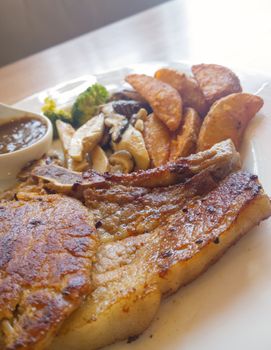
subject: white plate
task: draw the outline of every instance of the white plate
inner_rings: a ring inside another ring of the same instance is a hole
[[[144,349],[153,350],[205,350],[244,350],[271,350],[271,334],[270,330],[271,318],[271,220],[263,222],[260,227],[253,230],[236,245],[227,252],[224,257],[197,280],[164,301],[156,318],[147,331],[136,341],[130,344],[123,342],[110,346],[106,350],[140,350]],[[254,173],[258,174],[267,193],[271,194],[271,182],[269,178],[271,167],[269,159],[271,140],[271,78],[257,74],[244,74],[237,71],[242,83],[244,91],[248,92],[257,93],[265,99],[265,106],[251,123],[246,133],[241,154],[244,162],[244,167]],[[126,68],[93,76],[86,76],[61,84],[56,87],[34,95],[14,105],[33,112],[39,112],[44,97],[49,94],[57,98],[59,103],[65,104],[69,102],[81,91],[96,80],[105,85],[111,90],[121,84],[125,75],[133,71],[151,74],[160,66],[170,66],[188,72],[190,67],[186,64],[176,62],[170,63],[156,62]]]

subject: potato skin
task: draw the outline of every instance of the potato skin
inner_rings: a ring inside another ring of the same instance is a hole
[[[157,70],[154,77],[172,86],[178,91],[182,98],[184,107],[193,107],[202,117],[206,114],[208,110],[208,106],[206,102],[205,98],[197,82],[194,78],[186,76],[183,72],[180,72],[176,70],[168,68],[164,68]]]
[[[183,123],[181,127],[177,132],[171,142],[170,155],[170,161],[174,161],[180,157],[186,157],[195,152],[196,151],[198,134],[199,134],[201,123],[201,119],[198,113],[192,108],[186,108],[184,112]]]
[[[202,151],[208,149],[217,143],[229,138],[234,142],[236,148],[239,149],[242,141],[243,134],[249,122],[261,108],[263,105],[263,99],[258,96],[246,93],[235,93],[237,94],[232,94],[221,99],[214,103],[203,122],[199,135],[197,147],[197,151]]]
[[[171,138],[170,133],[165,125],[153,114],[150,114],[144,124],[144,136],[145,144],[152,162],[152,165],[156,167],[167,163],[169,159]]]
[[[202,91],[209,106],[210,106],[217,100],[230,94],[235,93],[242,92],[242,88],[240,84],[239,78],[229,69],[223,66],[215,64],[200,64],[192,66],[192,71]]]
[[[176,89],[169,85],[159,80],[149,76],[142,74],[132,74],[127,76],[126,76],[125,80],[138,92],[146,99],[151,106],[156,117],[160,119],[171,131],[175,131],[179,126],[181,122],[182,116],[182,111],[183,105],[181,97]]]

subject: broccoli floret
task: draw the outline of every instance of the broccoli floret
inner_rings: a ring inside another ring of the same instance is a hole
[[[76,127],[78,127],[82,125],[91,118],[97,114],[99,106],[107,102],[109,94],[105,87],[97,83],[90,87],[78,96],[71,109],[71,113],[61,109],[57,109],[56,102],[52,98],[48,97],[44,100],[44,105],[42,108],[44,115],[48,117],[51,121],[53,125],[54,137],[57,137],[56,120],[60,119],[61,120],[69,123]]]
[[[56,120],[60,119],[61,120],[66,122],[72,124],[72,114],[64,110],[60,109],[57,108],[56,103],[52,98],[48,97],[44,99],[44,104],[42,108],[42,113],[43,111],[44,115],[48,117],[52,123],[53,127],[53,134],[55,139],[57,137]]]
[[[74,126],[78,127],[82,125],[98,113],[98,107],[103,104],[106,103],[109,97],[109,94],[105,87],[98,83],[96,83],[80,94],[77,98],[72,107],[72,115]]]

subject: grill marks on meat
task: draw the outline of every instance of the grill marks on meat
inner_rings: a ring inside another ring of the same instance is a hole
[[[98,248],[91,225],[85,225],[87,210],[75,200],[55,195],[29,199],[30,213],[26,209],[21,212],[18,206],[26,207],[26,201],[13,202],[2,205],[11,214],[0,223],[0,233],[5,231],[12,232],[6,236],[2,233],[6,253],[2,260],[0,290],[5,299],[0,308],[3,312],[2,329],[6,332],[8,341],[7,349],[42,349],[64,319],[66,319],[50,346],[50,350],[91,350],[140,333],[148,326],[157,311],[162,296],[169,294],[194,279],[221,256],[224,252],[252,227],[271,214],[270,200],[264,193],[256,177],[244,172],[230,173],[237,170],[240,164],[239,156],[230,141],[225,141],[211,149],[156,169],[125,175],[99,174],[92,172],[70,175],[69,171],[55,166],[45,166],[34,169],[33,176],[44,182],[46,188],[79,197],[92,213],[99,240]],[[44,209],[37,203],[56,198],[54,207],[58,214],[55,221],[48,202]],[[30,275],[20,273],[26,255]],[[38,233],[44,222],[44,215],[34,215],[48,211],[45,232]],[[20,211],[14,227],[12,218],[15,209]],[[11,336],[15,329],[21,337]],[[42,314],[31,313],[33,307]],[[5,287],[16,286],[12,292]],[[28,230],[24,225],[20,226],[20,222],[26,222]],[[18,255],[21,264],[15,264]],[[10,284],[5,279],[11,277]],[[24,198],[23,192],[18,198]],[[76,308],[72,315],[67,317]]]
[[[256,180],[249,173],[239,172],[231,175],[225,180],[215,189],[202,198],[194,199],[189,202],[181,215],[177,214],[171,216],[167,225],[158,229],[155,235],[163,236],[167,235],[167,240],[162,240],[161,250],[158,259],[158,265],[163,266],[163,270],[181,260],[184,261],[190,259],[201,250],[205,246],[212,243],[218,244],[220,235],[231,227],[245,208],[258,196],[263,194],[262,188]],[[171,250],[171,254],[165,254]]]
[[[95,289],[82,306],[65,323],[51,346],[50,350],[58,350],[62,349],[77,350],[77,342],[73,339],[80,339],[80,350],[89,350],[98,348],[124,338],[137,335],[145,329],[154,317],[160,303],[161,296],[170,294],[194,279],[204,271],[251,228],[262,220],[270,216],[271,212],[270,200],[264,193],[256,177],[246,172],[238,172],[230,175],[217,186],[204,195],[191,198],[182,209],[169,216],[166,223],[160,225],[150,232],[101,245],[98,249],[92,275]],[[118,321],[116,326],[112,325],[112,314]]]
[[[70,195],[79,196],[93,212],[97,226],[102,242],[115,239],[122,239],[128,236],[149,232],[162,223],[166,221],[168,216],[181,209],[187,199],[203,194],[209,191],[215,186],[215,182],[220,180],[232,171],[239,168],[240,162],[239,156],[230,140],[226,140],[216,145],[211,149],[179,160],[175,163],[169,163],[158,168],[141,171],[130,174],[98,174],[93,171],[84,173],[81,180],[73,184],[69,179],[69,170],[63,169],[58,170],[56,166],[45,166],[34,169],[33,176],[44,181],[47,188],[62,192],[67,190]],[[71,180],[75,174],[71,172]]]
[[[230,172],[239,168],[240,164],[239,156],[230,140],[226,140],[216,145],[211,149],[179,160],[175,163],[169,163],[163,166],[145,171],[141,171],[128,174],[99,174],[91,170],[81,175],[55,165],[37,167],[32,171],[33,177],[43,181],[46,188],[59,192],[63,192],[81,199],[92,210],[100,237],[103,242],[116,239],[122,239],[128,236],[149,232],[166,220],[168,216],[181,209],[187,199],[197,195],[204,194],[203,188],[209,192],[215,185],[214,177],[218,181],[225,177]]]
[[[85,296],[90,293],[91,287],[90,273],[93,256],[97,248],[96,234],[87,209],[78,200],[58,195],[39,196],[31,195],[23,200],[0,203],[0,324],[5,337],[6,349],[37,349],[42,348],[72,311],[78,307]]]
[[[95,188],[86,189],[83,193],[85,205],[91,209],[94,216],[95,221],[99,223],[97,231],[102,242],[110,240],[122,239],[128,236],[142,234],[146,232],[150,232],[158,226],[165,223],[170,215],[180,211],[183,206],[185,205],[186,201],[196,196],[204,195],[217,185],[210,174],[205,171],[195,176],[186,183],[182,184],[165,187],[151,188],[143,188],[118,186],[116,185],[110,189],[93,189]]]
[[[146,257],[151,251],[151,256],[142,260],[150,272],[150,267],[149,263],[153,264],[153,273],[159,273],[164,272],[178,262],[189,260],[205,246],[212,243],[216,244],[218,238],[234,224],[238,217],[247,206],[258,196],[263,196],[268,203],[268,198],[264,193],[256,178],[251,174],[244,172],[238,172],[230,175],[215,188],[204,196],[193,198],[187,202],[183,210],[175,213],[169,217],[167,222],[156,228],[153,232],[135,237],[129,237],[119,242],[114,242],[105,244],[100,247],[97,254],[98,259],[95,265],[94,273],[98,274],[113,271],[112,267],[108,268],[108,260],[114,261],[117,268],[131,264],[142,251],[146,250]],[[126,251],[127,255],[123,254],[121,263],[112,256],[112,252],[117,251],[120,246],[129,246],[129,250]],[[134,242],[134,249],[131,249],[131,242]],[[270,211],[270,203],[268,207]]]

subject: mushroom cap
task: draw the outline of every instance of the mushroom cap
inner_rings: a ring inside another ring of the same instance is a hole
[[[113,172],[118,171],[125,173],[128,173],[132,171],[134,167],[134,161],[132,156],[131,153],[125,150],[119,150],[121,151],[117,151],[114,153],[109,157],[109,161],[112,167],[111,166],[111,170],[113,170]]]

